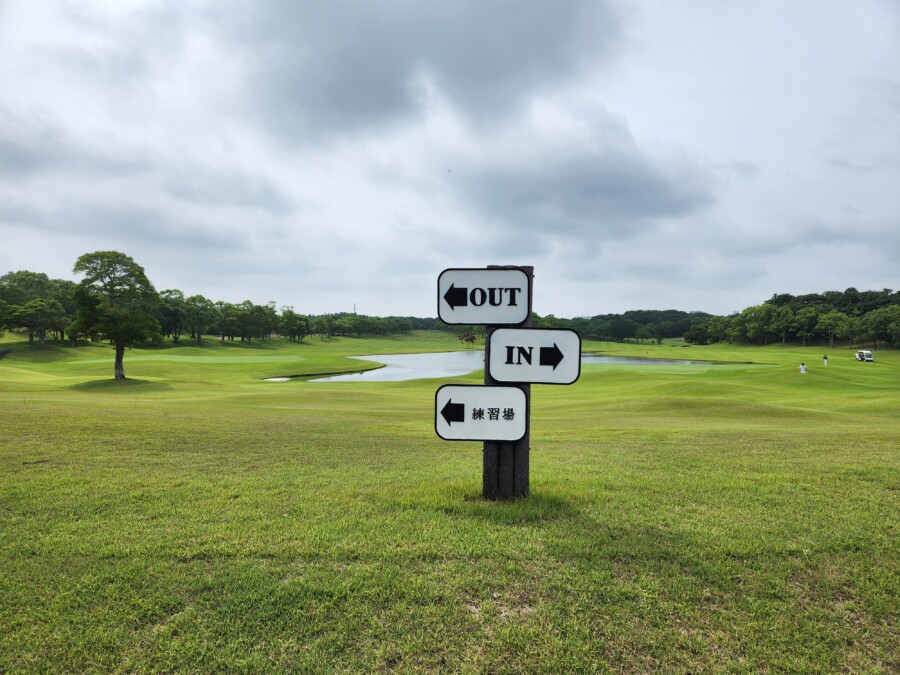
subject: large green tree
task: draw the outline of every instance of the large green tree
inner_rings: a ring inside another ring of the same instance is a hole
[[[35,298],[27,302],[12,313],[12,323],[18,327],[26,328],[29,332],[30,339],[36,332],[38,336],[39,344],[44,346],[47,332],[53,330],[61,332],[66,322],[66,316],[63,306],[57,300],[42,298]]]
[[[781,336],[782,340],[782,345],[786,343],[787,338],[792,332],[796,330],[796,319],[793,310],[788,306],[775,306],[773,311],[769,328],[771,332],[775,333]]]
[[[150,339],[159,339],[160,325],[152,313],[159,301],[158,295],[145,273],[144,269],[129,256],[116,251],[100,251],[79,256],[72,271],[84,274],[85,278],[79,284],[76,292],[77,316],[70,329],[74,335],[96,337],[111,341],[115,348],[114,379],[125,379],[123,361],[125,349]]]
[[[686,330],[683,336],[685,342],[691,344],[704,345],[709,343],[709,337],[706,324],[694,324]]]
[[[308,334],[310,330],[309,319],[305,316],[294,312],[291,306],[282,307],[281,314],[281,333],[291,341],[302,342],[304,336]]]
[[[73,301],[74,283],[67,280],[51,279],[45,274],[23,270],[16,272],[10,272],[0,276],[0,300],[7,308],[4,316],[0,316],[0,326],[5,324],[12,328],[23,328],[29,331],[29,342],[38,334],[39,341],[43,344],[47,332],[56,333],[61,339],[63,330],[75,312]]]
[[[807,306],[797,311],[795,316],[797,329],[797,334],[801,339],[805,347],[807,340],[815,337],[815,328],[818,323],[818,318],[819,314],[815,308]]]
[[[842,340],[846,340],[848,347],[864,333],[860,319],[856,317],[847,317],[845,314],[845,318],[841,321],[834,335]]]
[[[842,323],[846,321],[848,317],[845,313],[835,310],[819,316],[816,328],[829,340],[829,347],[833,347],[834,343],[834,338]]]
[[[185,322],[187,327],[190,331],[193,338],[199,343],[201,342],[203,333],[207,331],[216,321],[216,309],[214,303],[210,300],[201,295],[194,295],[187,298],[185,302],[186,310]]]
[[[188,308],[183,292],[176,289],[170,289],[159,292],[160,301],[155,311],[155,315],[159,321],[163,335],[171,337],[174,343],[178,344],[186,325]]]
[[[0,299],[13,306],[21,306],[31,300],[49,296],[50,278],[45,274],[23,270],[15,272],[9,272],[0,276]]]
[[[862,320],[863,327],[868,336],[874,341],[876,350],[883,343],[900,343],[900,305],[893,305],[871,311],[864,316]]]

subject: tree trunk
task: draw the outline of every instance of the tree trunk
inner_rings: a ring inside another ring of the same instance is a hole
[[[123,362],[125,347],[124,345],[116,344],[115,349],[115,364],[114,368],[116,380],[122,380],[126,379],[124,371]]]

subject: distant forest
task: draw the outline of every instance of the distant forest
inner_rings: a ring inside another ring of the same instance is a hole
[[[683,338],[687,343],[700,345],[724,341],[757,344],[777,342],[826,343],[832,347],[837,339],[847,344],[900,345],[900,293],[888,289],[865,291],[849,288],[842,292],[836,291],[805,295],[777,294],[765,302],[729,316],[674,310],[633,310],[618,314],[601,314],[588,318],[561,318],[533,314],[533,326],[576,329],[583,337],[611,341],[661,342],[665,338]],[[170,339],[177,344],[182,338],[198,340],[209,334],[221,340],[261,341],[276,336],[299,342],[311,334],[325,339],[337,336],[387,335],[420,330],[441,330],[469,335],[483,335],[483,326],[446,326],[437,318],[399,317],[376,317],[344,312],[315,315],[296,312],[294,308],[270,302],[260,305],[248,300],[235,304],[169,289],[154,294],[146,310],[159,323],[158,339]],[[51,278],[40,272],[18,271],[0,275],[0,328],[27,334],[30,341],[91,339],[77,331],[79,283]]]
[[[703,344],[725,341],[759,344],[799,342],[805,345],[813,341],[826,342],[832,347],[837,339],[849,345],[871,343],[876,349],[884,345],[900,345],[900,293],[889,289],[861,291],[851,287],[842,292],[836,291],[796,296],[789,294],[777,294],[763,304],[749,307],[731,316],[715,317],[691,327],[683,336],[686,341],[696,344]]]
[[[255,339],[265,340],[277,336],[300,342],[308,335],[318,335],[324,338],[336,336],[361,336],[367,334],[397,334],[419,329],[431,330],[444,325],[437,319],[422,319],[414,317],[372,317],[348,313],[309,315],[296,312],[292,306],[278,307],[274,301],[261,305],[248,300],[238,303],[215,301],[200,295],[187,296],[181,290],[171,289],[158,292],[147,310],[159,323],[159,337],[178,343],[183,337],[199,341],[205,335],[213,335],[222,340],[251,341]],[[44,273],[17,271],[0,276],[0,328],[27,333],[29,340],[43,342],[48,338],[76,341],[85,337],[77,333],[78,294],[79,284],[68,280],[51,279]]]
[[[535,320],[535,325],[550,325],[577,329],[582,335],[613,340],[660,341],[664,338],[681,337],[688,343],[701,345],[725,341],[765,345],[775,342],[808,344],[814,342],[834,346],[835,340],[848,344],[871,344],[876,348],[885,345],[900,346],[900,293],[887,289],[876,291],[859,291],[852,287],[845,290],[803,295],[777,294],[767,301],[729,316],[716,316],[699,312],[687,313],[674,310],[659,311],[649,310],[628,311],[620,315],[599,315],[589,319],[560,320],[550,317]]]

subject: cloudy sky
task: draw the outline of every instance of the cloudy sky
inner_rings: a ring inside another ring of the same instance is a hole
[[[683,309],[725,314],[768,299],[774,293],[900,287],[900,4],[893,0],[568,0],[562,3],[509,0],[383,0],[71,2],[0,0],[0,273],[25,269],[72,280],[76,257],[95,250],[122,250],[143,266],[158,290],[174,288],[220,301],[289,304],[298,312],[436,316],[436,279],[444,268],[515,264],[535,266],[534,311],[568,317],[641,309]]]

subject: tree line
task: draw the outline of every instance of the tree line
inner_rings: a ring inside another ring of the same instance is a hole
[[[671,310],[630,310],[620,314],[602,314],[587,318],[560,319],[551,314],[544,317],[533,315],[533,326],[541,328],[566,328],[575,330],[583,336],[606,341],[627,341],[632,340],[638,342],[654,341],[658,343],[667,338],[679,338],[693,326],[707,321],[712,315],[702,312],[688,312],[669,309]]]
[[[876,349],[885,345],[900,345],[900,293],[887,289],[876,291],[859,291],[853,287],[842,292],[836,291],[806,295],[776,294],[770,300],[727,316],[719,316],[701,312],[687,312],[676,310],[632,310],[619,314],[607,314],[569,319],[532,314],[534,328],[566,328],[575,330],[584,337],[607,341],[661,342],[667,338],[683,338],[687,343],[700,345],[721,342],[754,344],[823,342],[832,347],[837,339],[848,344],[872,344]],[[465,327],[470,332],[483,335],[483,327]]]
[[[277,309],[274,301],[259,305],[252,302],[228,303],[172,289],[157,292],[143,270],[131,257],[116,251],[101,251],[80,256],[72,269],[85,277],[79,282],[49,278],[46,274],[28,271],[9,272],[0,277],[0,327],[27,332],[30,340],[43,344],[48,337],[74,342],[103,339],[116,345],[116,377],[124,377],[120,360],[125,348],[148,340],[170,339],[177,344],[183,338],[200,342],[204,335],[250,342],[279,336],[298,343],[311,334],[327,339],[337,336],[386,335],[421,330],[457,330],[473,336],[484,333],[484,326],[446,328],[438,318],[396,317],[373,317],[351,313],[309,315],[296,312],[290,305]],[[570,328],[586,337],[611,341],[657,341],[682,337],[690,344],[706,344],[724,341],[755,344],[822,341],[833,347],[836,339],[851,344],[900,345],[900,293],[885,288],[879,291],[860,291],[851,287],[842,292],[836,291],[805,295],[777,294],[765,302],[727,316],[675,310],[638,310],[569,319],[532,314],[532,324],[538,328]]]
[[[318,336],[324,339],[341,336],[386,335],[444,327],[440,320],[411,317],[377,317],[346,313],[311,315],[296,312],[292,306],[283,306],[278,310],[274,301],[259,305],[248,300],[238,303],[211,300],[201,295],[186,296],[181,290],[172,289],[159,292],[146,303],[147,313],[159,322],[158,337],[179,344],[182,338],[199,341],[205,336],[214,336],[223,341],[236,340],[251,342],[255,339],[265,340],[276,336],[300,343],[306,336]],[[44,343],[47,337],[76,342],[84,337],[75,321],[79,307],[77,296],[79,285],[72,281],[49,278],[46,274],[27,271],[18,271],[0,275],[0,328],[27,332],[30,341]]]
[[[100,251],[81,255],[72,270],[85,276],[81,282],[49,278],[45,273],[26,271],[10,272],[0,276],[0,328],[27,332],[29,341],[43,345],[47,338],[70,341],[74,344],[88,340],[108,340],[116,346],[115,373],[116,379],[124,379],[122,360],[125,348],[142,342],[169,339],[177,345],[183,338],[200,342],[204,336],[215,336],[222,341],[239,341],[267,340],[276,336],[300,343],[307,335],[317,335],[324,339],[340,336],[384,335],[434,328],[441,324],[438,319],[421,319],[414,317],[372,317],[348,313],[309,315],[297,312],[290,305],[277,309],[274,301],[259,305],[248,300],[240,303],[214,301],[201,295],[186,295],[182,290],[172,289],[157,292],[142,267],[129,256],[116,251]]]
[[[876,349],[884,345],[900,345],[900,293],[887,289],[876,291],[860,291],[851,287],[842,292],[836,291],[796,296],[789,294],[776,294],[769,300],[729,316],[714,316],[691,327],[683,336],[686,341],[695,344],[706,344],[724,341],[757,344],[799,342],[804,345],[814,341],[826,342],[832,348],[836,340],[843,341],[849,346],[855,344],[872,344]]]

